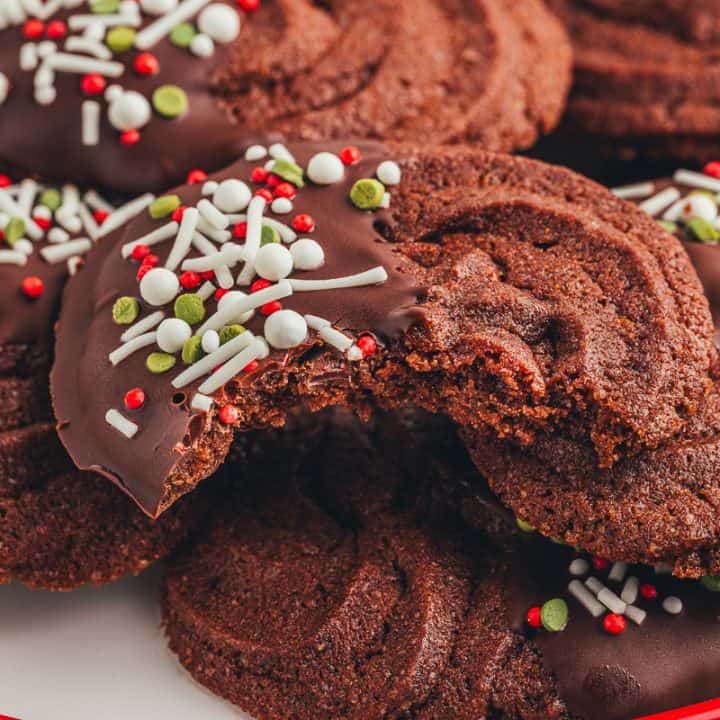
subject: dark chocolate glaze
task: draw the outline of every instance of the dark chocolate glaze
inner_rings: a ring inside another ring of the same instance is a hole
[[[571,578],[568,567],[576,553],[571,549],[532,539],[522,543],[509,566],[507,599],[508,619],[514,631],[530,636],[541,651],[545,663],[556,679],[558,693],[572,715],[588,720],[626,720],[710,699],[720,693],[720,594],[707,591],[696,581],[683,581],[642,566],[630,566],[628,574],[637,576],[640,581],[656,584],[659,596],[655,601],[639,598],[635,604],[648,613],[643,625],[637,626],[628,620],[626,632],[616,637],[603,631],[601,618],[596,619],[566,592]],[[569,623],[563,632],[529,631],[524,619],[528,609],[555,597],[565,597],[570,610]],[[662,610],[661,601],[670,594],[679,597],[685,606],[681,614],[674,616]],[[607,572],[592,571],[594,575],[618,594],[622,586],[607,580]]]
[[[236,157],[242,141],[230,114],[222,108],[212,93],[215,75],[227,64],[232,46],[216,44],[214,54],[208,58],[199,58],[163,39],[150,49],[160,62],[160,73],[150,77],[139,76],[131,67],[139,52],[135,49],[112,57],[127,66],[123,76],[114,81],[126,90],[138,91],[150,100],[153,90],[162,84],[178,84],[188,95],[189,111],[181,118],[165,119],[153,111],[150,122],[141,131],[141,140],[133,146],[125,146],[107,119],[107,102],[101,98],[101,128],[99,145],[88,147],[81,143],[81,102],[87,98],[80,90],[80,74],[57,72],[55,83],[58,98],[50,105],[40,105],[33,98],[33,73],[19,68],[19,49],[26,42],[20,25],[0,32],[0,68],[9,78],[11,89],[6,100],[0,107],[0,158],[19,172],[38,175],[49,180],[71,180],[77,184],[108,187],[120,192],[134,195],[146,190],[161,190],[182,181],[188,171],[197,168],[216,170]],[[86,14],[90,10],[84,5],[75,10],[58,12],[51,19],[66,20],[71,14]],[[243,14],[240,34],[251,32],[252,17]],[[155,18],[143,15],[143,27]],[[217,0],[234,7],[237,3]],[[65,40],[59,40],[58,46],[61,50]]]
[[[202,379],[176,393],[170,382],[184,367],[180,360],[174,369],[159,376],[147,372],[145,358],[156,346],[140,351],[113,368],[107,354],[121,344],[119,338],[125,327],[114,324],[111,314],[112,303],[121,295],[138,296],[137,265],[121,257],[120,247],[168,221],[153,221],[145,212],[121,231],[105,239],[64,293],[64,311],[58,326],[55,367],[50,378],[60,437],[77,466],[104,474],[129,492],[148,512],[156,512],[166,479],[181,458],[184,447],[204,427],[205,417],[188,406]],[[376,231],[376,224],[390,223],[389,211],[361,212],[349,202],[349,190],[357,178],[372,177],[378,164],[391,156],[381,144],[363,143],[361,163],[347,169],[345,180],[328,188],[308,184],[295,198],[293,213],[277,218],[289,224],[295,214],[310,213],[316,218],[317,228],[311,235],[325,250],[325,264],[320,270],[292,275],[299,278],[331,278],[360,272],[381,264],[390,276],[383,285],[342,290],[298,293],[282,302],[284,307],[326,318],[337,327],[358,334],[367,330],[387,342],[403,333],[417,316],[416,302],[421,290],[395,269],[399,261],[391,245]],[[123,409],[123,398],[126,391],[139,385],[146,392],[145,406],[129,415],[141,428],[131,441],[107,424],[103,418],[109,408]],[[289,145],[298,162],[304,167],[318,150],[340,151],[340,143]],[[233,177],[249,181],[250,172],[257,164],[240,161],[210,178],[218,180]],[[177,191],[184,204],[195,204],[201,196],[201,185],[180,187]],[[307,347],[288,352],[273,352],[263,364],[290,362]],[[163,265],[172,245],[172,239],[152,248]],[[261,331],[264,318],[259,312],[247,325],[250,330]],[[214,298],[206,302],[206,318],[217,309]],[[158,308],[143,308],[141,319]],[[243,382],[252,383],[253,374],[243,376]]]

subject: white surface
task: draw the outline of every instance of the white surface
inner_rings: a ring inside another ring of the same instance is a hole
[[[100,590],[89,588],[66,594],[30,591],[18,585],[0,586],[0,713],[28,720],[205,720],[250,720],[246,716],[194,683],[167,648],[160,626],[160,615],[157,603],[158,574],[156,570],[136,579],[128,579]]]

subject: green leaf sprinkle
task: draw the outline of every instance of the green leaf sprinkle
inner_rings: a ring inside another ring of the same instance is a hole
[[[124,325],[129,324],[135,321],[139,314],[140,308],[139,302],[136,298],[128,296],[122,296],[116,300],[113,306],[112,313],[113,319],[115,323]]]
[[[536,528],[530,524],[518,517],[517,516],[516,521],[517,527],[523,532],[528,533],[532,533],[536,531]]]
[[[293,162],[284,158],[276,159],[270,171],[276,175],[300,188],[304,187],[303,170],[300,166]]]
[[[718,243],[720,240],[720,232],[712,224],[701,218],[693,218],[687,222],[687,230],[698,240],[703,243],[712,244]]]
[[[243,325],[237,324],[233,324],[231,325],[227,325],[222,328],[219,333],[220,344],[223,345],[246,331]]]
[[[197,324],[203,320],[205,316],[205,307],[202,299],[197,293],[186,293],[178,296],[175,301],[174,306],[174,312],[176,317],[181,319],[191,325]]]
[[[185,23],[181,23],[172,30],[169,36],[170,42],[174,45],[181,48],[185,48],[189,47],[193,39],[197,33],[193,25],[187,22]]]
[[[49,188],[42,192],[39,197],[39,203],[54,212],[59,209],[62,204],[62,198],[61,194],[57,189]]]
[[[105,39],[106,45],[115,53],[120,53],[128,51],[132,48],[134,43],[136,32],[132,27],[112,27],[108,32]]]
[[[720,576],[703,576],[700,581],[701,585],[706,589],[712,592],[720,592]]]
[[[263,225],[261,231],[261,246],[273,243],[281,243],[281,238],[279,232],[275,228],[268,225]]]
[[[375,179],[366,178],[356,181],[350,192],[350,198],[354,205],[362,210],[373,210],[379,207],[385,194],[385,187],[381,182]]]
[[[564,599],[554,598],[543,604],[541,608],[541,621],[544,628],[550,632],[559,632],[564,630],[567,625],[569,613],[567,604]]]
[[[120,0],[93,0],[90,5],[91,12],[94,14],[110,14],[117,13],[120,7]]]
[[[25,235],[26,228],[25,223],[21,218],[13,217],[9,221],[5,227],[4,232],[6,242],[11,247],[13,247],[17,241]]]
[[[184,363],[190,365],[201,359],[205,354],[202,349],[200,336],[192,336],[183,345],[181,356]]]
[[[152,104],[157,113],[167,118],[174,118],[183,115],[187,112],[188,104],[188,99],[184,90],[178,86],[169,84],[160,86],[153,92],[152,99]]]
[[[176,357],[170,354],[162,352],[153,352],[146,358],[146,366],[151,373],[158,374],[165,373],[174,367],[176,363]]]
[[[168,216],[181,205],[181,198],[177,195],[165,195],[157,198],[148,206],[148,212],[153,219],[161,219]]]

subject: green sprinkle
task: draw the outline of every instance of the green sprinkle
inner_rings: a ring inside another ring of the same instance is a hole
[[[197,293],[186,293],[178,296],[174,304],[174,312],[176,317],[181,319],[192,325],[201,322],[205,316],[205,310],[202,298]]]
[[[25,235],[26,228],[25,223],[21,218],[13,217],[9,221],[5,227],[4,232],[6,243],[12,247],[13,247],[17,241]]]
[[[720,592],[720,576],[703,576],[700,581],[701,585],[706,589],[712,592]]]
[[[562,599],[556,598],[548,601],[541,606],[541,621],[544,628],[550,632],[559,632],[564,630],[567,625],[569,613],[567,603]]]
[[[279,232],[275,228],[268,225],[263,225],[261,231],[261,246],[273,243],[281,243],[281,238]]]
[[[154,219],[161,219],[168,216],[181,205],[181,200],[179,196],[175,195],[165,195],[157,198],[149,205],[148,209],[150,216]]]
[[[90,6],[92,14],[112,14],[118,12],[120,5],[120,0],[94,0]]]
[[[201,336],[192,336],[183,345],[181,356],[184,363],[190,365],[201,359],[205,354],[201,346]]]
[[[107,34],[105,40],[106,45],[115,53],[120,53],[128,51],[132,48],[134,43],[136,32],[133,28],[127,27],[116,27],[110,29]]]
[[[715,205],[718,205],[718,201],[715,194],[709,190],[697,189],[689,193],[690,196],[695,195],[700,195],[705,196],[712,200]]]
[[[192,40],[197,33],[193,25],[189,23],[181,23],[172,30],[169,36],[170,42],[174,45],[181,48],[186,48],[190,46]]]
[[[518,517],[517,516],[516,521],[517,527],[523,532],[528,533],[532,533],[536,531],[536,528],[525,521]]]
[[[712,244],[718,243],[720,240],[720,232],[712,224],[701,218],[692,218],[687,224],[688,231],[698,240],[703,243]]]
[[[658,220],[657,222],[661,227],[669,232],[673,233],[677,232],[679,228],[677,223],[669,221],[663,220]]]
[[[62,197],[60,192],[55,189],[46,189],[39,195],[39,203],[54,212],[59,209],[62,203]]]
[[[274,161],[271,172],[285,180],[301,188],[304,187],[303,174],[303,169],[295,163],[289,160],[281,158]]]
[[[153,352],[146,358],[146,365],[149,371],[155,374],[160,374],[168,371],[174,367],[176,363],[176,357],[170,354],[162,352]]]
[[[365,210],[373,210],[379,207],[385,194],[385,188],[383,184],[375,179],[359,179],[353,186],[350,192],[350,198],[354,205],[360,209]]]
[[[118,324],[129,324],[135,321],[138,316],[140,309],[139,303],[136,298],[128,296],[122,296],[116,300],[113,306],[112,313],[114,322]]]
[[[220,344],[223,345],[246,331],[243,325],[237,324],[233,324],[231,325],[227,325],[222,328],[219,333]]]
[[[179,117],[187,112],[188,104],[187,96],[184,90],[178,86],[169,84],[158,87],[153,93],[152,98],[152,103],[157,113],[164,117],[171,118]]]

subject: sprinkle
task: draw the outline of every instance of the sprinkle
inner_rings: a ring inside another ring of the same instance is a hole
[[[209,224],[201,215],[198,220],[197,229],[198,231],[219,244],[223,244],[229,240],[232,236],[232,232],[228,230],[220,230]]]
[[[668,563],[662,562],[655,565],[654,568],[655,573],[659,575],[672,574],[672,566]]]
[[[187,254],[191,246],[199,215],[198,210],[194,208],[188,208],[184,213],[175,242],[166,262],[165,267],[175,271]]]
[[[20,68],[24,71],[31,71],[35,70],[38,64],[38,59],[36,45],[35,43],[26,43],[21,46],[19,60]]]
[[[151,352],[146,359],[146,366],[149,371],[154,374],[162,374],[168,371],[174,367],[176,363],[176,359],[174,355],[164,352]]]
[[[247,162],[254,162],[263,159],[268,155],[267,150],[264,146],[260,145],[253,145],[247,148],[245,153],[244,158]]]
[[[376,170],[376,176],[381,183],[386,186],[395,186],[399,184],[401,180],[401,170],[399,166],[396,162],[387,160],[381,163]]]
[[[308,326],[304,318],[298,313],[292,310],[281,310],[269,316],[264,325],[264,335],[268,343],[273,347],[279,349],[287,349],[299,346],[306,339]]]
[[[87,191],[83,198],[84,202],[91,208],[95,210],[102,210],[109,214],[113,212],[114,208],[108,201],[103,198],[94,190]]]
[[[640,586],[638,578],[634,576],[629,576],[625,582],[620,596],[623,601],[629,605],[632,605],[637,599],[639,591],[639,586]]]
[[[162,219],[170,215],[181,205],[181,201],[179,195],[165,195],[156,198],[148,207],[149,216],[153,219]]]
[[[73,255],[83,254],[91,249],[93,244],[89,238],[79,238],[72,241],[58,245],[44,247],[40,250],[40,254],[49,264],[55,264],[66,260]]]
[[[669,614],[673,615],[677,615],[681,613],[683,609],[683,604],[679,597],[673,596],[668,596],[663,600],[662,605],[663,609]]]
[[[200,288],[196,293],[201,299],[206,300],[212,296],[216,289],[212,282],[206,281]]]
[[[203,301],[197,294],[191,293],[179,295],[176,299],[174,305],[174,313],[177,318],[181,319],[191,325],[197,324],[203,320],[205,316],[205,310]]]
[[[158,74],[160,70],[160,65],[158,60],[155,55],[145,52],[137,55],[133,63],[134,70],[138,75],[145,76],[150,76]]]
[[[360,347],[354,344],[347,350],[347,358],[353,362],[357,362],[363,359],[364,355]]]
[[[325,260],[323,248],[316,241],[309,238],[302,238],[291,245],[290,251],[295,269],[308,271],[318,269],[323,266]]]
[[[199,386],[198,391],[207,394],[214,392],[219,389],[226,383],[238,374],[249,364],[258,358],[263,353],[263,347],[256,341],[251,344],[224,364],[205,381]],[[232,341],[220,348],[217,352],[221,352],[223,348],[229,347],[232,343]],[[246,332],[240,335],[238,339],[250,334]]]
[[[148,234],[134,241],[124,244],[121,249],[122,256],[126,259],[132,255],[134,248],[140,245],[152,246],[162,242],[177,234],[179,228],[179,224],[173,221],[164,225]]]
[[[544,628],[550,632],[559,632],[564,630],[567,625],[569,613],[567,604],[562,598],[555,598],[543,604],[541,608],[541,621]]]
[[[604,614],[605,608],[582,583],[581,581],[574,579],[568,584],[568,591],[593,617],[597,618]]]
[[[120,412],[115,409],[111,409],[106,412],[105,421],[129,439],[133,438],[139,429],[139,426],[135,423],[124,417]]]
[[[100,237],[104,237],[126,223],[146,208],[154,199],[154,195],[147,193],[125,204],[111,212],[101,227]],[[151,244],[146,239],[145,244]]]
[[[374,354],[377,348],[377,342],[373,336],[367,334],[362,336],[357,340],[357,344],[359,348],[362,352],[363,356],[368,357]]]
[[[662,215],[662,220],[666,222],[675,222],[680,219],[683,214],[683,209],[686,203],[686,198],[681,198],[672,204]]]
[[[0,210],[6,213],[11,217],[19,217],[25,222],[27,234],[34,240],[40,240],[43,236],[43,231],[34,221],[27,212],[23,211],[10,195],[5,189],[0,188]]]
[[[597,578],[593,576],[589,576],[585,581],[585,585],[596,595],[605,587],[601,581]]]
[[[25,232],[25,224],[22,219],[14,217],[10,219],[5,226],[4,233],[4,237],[7,244],[12,248],[16,242],[24,236]]]
[[[620,614],[624,613],[627,604],[621,600],[616,594],[604,586],[597,594],[597,599],[607,607],[611,612]]]
[[[608,634],[615,635],[622,634],[626,629],[626,622],[624,617],[620,614],[614,613],[609,613],[603,620],[603,628]]]
[[[138,316],[140,311],[140,306],[137,299],[129,296],[122,296],[117,299],[113,305],[112,312],[113,321],[117,324],[128,325],[134,323]]]
[[[195,27],[189,23],[181,23],[171,30],[169,37],[169,41],[178,48],[189,48],[196,33]]]
[[[384,185],[376,179],[365,178],[356,181],[350,191],[350,198],[353,204],[358,208],[362,210],[373,210],[379,207],[382,201],[385,191]]]
[[[247,330],[241,324],[231,324],[223,327],[218,334],[219,345],[223,345]],[[210,333],[214,333],[216,331],[210,330],[203,334],[203,344],[205,339]],[[206,350],[206,352],[214,352],[217,348],[212,349],[214,350]]]
[[[387,273],[382,266],[378,266],[369,270],[353,275],[338,278],[322,280],[308,280],[290,279],[289,281],[294,291],[312,291],[329,290],[379,284],[385,282],[388,277]]]
[[[361,157],[361,152],[357,147],[353,146],[347,146],[340,151],[339,156],[345,165],[352,165],[356,164],[360,161]]]
[[[242,247],[233,244],[223,251],[219,251],[201,234],[196,231],[193,235],[192,244],[199,250],[205,254],[205,258],[200,258],[193,260],[201,260],[207,262],[206,258],[212,258],[217,257],[221,259],[222,263],[213,268],[206,270],[214,273],[217,281],[221,288],[228,289],[234,285],[233,277],[226,263],[229,262],[236,263],[239,256],[232,254],[235,248],[242,252]],[[192,261],[183,261],[183,267]],[[200,274],[207,271],[199,270]],[[211,261],[214,266],[216,263]]]
[[[47,238],[50,243],[66,243],[70,238],[69,233],[63,229],[59,227],[53,227],[48,233]]]
[[[196,33],[190,42],[189,49],[194,56],[205,58],[210,57],[214,54],[215,46],[211,37],[203,33]]]
[[[608,569],[610,566],[610,562],[607,560],[598,556],[592,556],[592,562],[593,566],[596,570],[601,571]]]
[[[102,76],[116,78],[121,77],[124,71],[124,67],[122,63],[111,61],[107,61],[66,53],[56,53],[47,57],[44,61],[42,66],[55,71],[83,74],[97,73]]]
[[[19,250],[0,250],[0,264],[9,264],[23,266],[27,264],[27,255]]]
[[[83,264],[83,258],[80,256],[74,256],[69,258],[67,262],[68,273],[70,277],[74,276]]]
[[[145,318],[137,322],[133,325],[121,335],[120,340],[123,342],[127,342],[143,334],[157,326],[165,317],[165,313],[162,311],[156,311]]]
[[[160,40],[176,27],[196,15],[211,0],[185,0],[174,10],[164,15],[146,27],[136,35],[135,42],[135,47],[141,50],[146,50],[152,47]]]
[[[201,344],[202,350],[206,353],[211,353],[217,350],[221,344],[220,336],[215,330],[209,330],[204,333],[201,339]]]
[[[254,197],[250,202],[248,207],[247,222],[247,229],[245,249],[246,257],[246,262],[245,266],[237,278],[237,285],[245,285],[249,284],[255,274],[254,265],[254,260],[261,243],[263,214],[267,202],[262,197]]]
[[[648,197],[654,192],[655,186],[653,182],[644,182],[642,183],[638,183],[612,188],[612,192],[618,197],[624,199],[640,199]]]
[[[526,622],[529,626],[533,628],[538,629],[542,627],[541,614],[541,608],[538,606],[534,606],[527,611],[526,618]]]
[[[148,332],[134,337],[109,353],[108,358],[114,367],[137,351],[143,348],[156,343],[157,332]]]
[[[240,415],[236,407],[227,403],[221,407],[218,413],[218,418],[223,424],[234,425],[238,423]]]
[[[307,170],[308,178],[313,182],[320,185],[331,185],[339,182],[344,178],[345,172],[345,168],[341,159],[335,154],[328,152],[321,152],[314,155],[308,163]]]
[[[720,577],[707,575],[700,578],[700,584],[707,590],[711,592],[720,592]]]
[[[185,343],[189,340],[192,335],[192,330],[187,322],[179,317],[164,319],[157,328],[157,343],[160,349],[167,353],[173,354],[182,350]]]
[[[85,100],[81,106],[82,130],[82,144],[85,146],[95,146],[99,144],[100,124],[100,105],[97,101]]]
[[[0,72],[0,105],[2,105],[6,100],[8,96],[10,88],[8,77],[4,72]]]
[[[143,406],[145,399],[145,392],[140,388],[133,388],[126,393],[124,397],[124,403],[126,408],[130,410],[136,410]]]
[[[631,604],[629,604],[626,608],[624,615],[628,618],[634,623],[639,626],[643,624],[648,614],[643,610]]]
[[[353,343],[352,339],[333,327],[323,327],[318,332],[319,337],[325,342],[341,352],[345,352],[349,350]]]
[[[262,218],[262,224],[276,229],[280,235],[284,243],[290,244],[296,241],[297,237],[297,233],[288,226],[274,219],[268,217]],[[232,214],[227,217],[231,224],[239,224],[246,223],[247,217],[245,214]]]
[[[74,53],[77,52],[92,55],[98,59],[107,60],[111,60],[113,56],[112,51],[106,46],[99,42],[84,37],[76,36],[71,36],[66,40],[64,48],[66,51]]]
[[[622,582],[626,574],[627,570],[627,564],[623,562],[615,562],[612,567],[608,576],[608,580],[615,582]]]
[[[655,585],[649,583],[645,583],[640,586],[640,593],[644,599],[648,599],[649,600],[657,598],[658,593]]]
[[[202,349],[202,341],[200,337],[196,335],[189,338],[184,344],[182,349],[181,356],[184,363],[190,365],[200,360],[203,356],[204,352]]]
[[[186,183],[190,185],[198,184],[207,180],[207,173],[200,169],[194,169],[187,173],[186,179]]]
[[[668,187],[655,195],[640,203],[638,207],[650,215],[653,216],[662,211],[679,199],[681,195],[680,191],[676,188],[672,187]]]
[[[229,221],[225,214],[219,211],[217,207],[207,199],[203,198],[197,204],[197,208],[202,217],[215,228],[219,230],[223,230],[228,227]]]
[[[279,159],[288,161],[294,163],[295,159],[286,146],[280,143],[276,143],[271,145],[268,149],[269,154],[273,159],[277,160]]]
[[[201,393],[195,393],[191,401],[191,408],[203,412],[209,412],[213,405],[214,400],[210,397]]]
[[[678,169],[673,176],[674,182],[682,185],[709,190],[716,193],[720,193],[720,179],[713,178],[701,173],[683,169]]]
[[[15,242],[13,250],[20,252],[27,256],[32,255],[34,251],[34,247],[33,243],[25,238],[22,238]]]
[[[140,282],[140,293],[143,299],[150,305],[158,307],[162,306],[172,301],[178,293],[179,287],[179,281],[177,276],[172,270],[165,268],[159,268],[155,267],[146,272]]]

